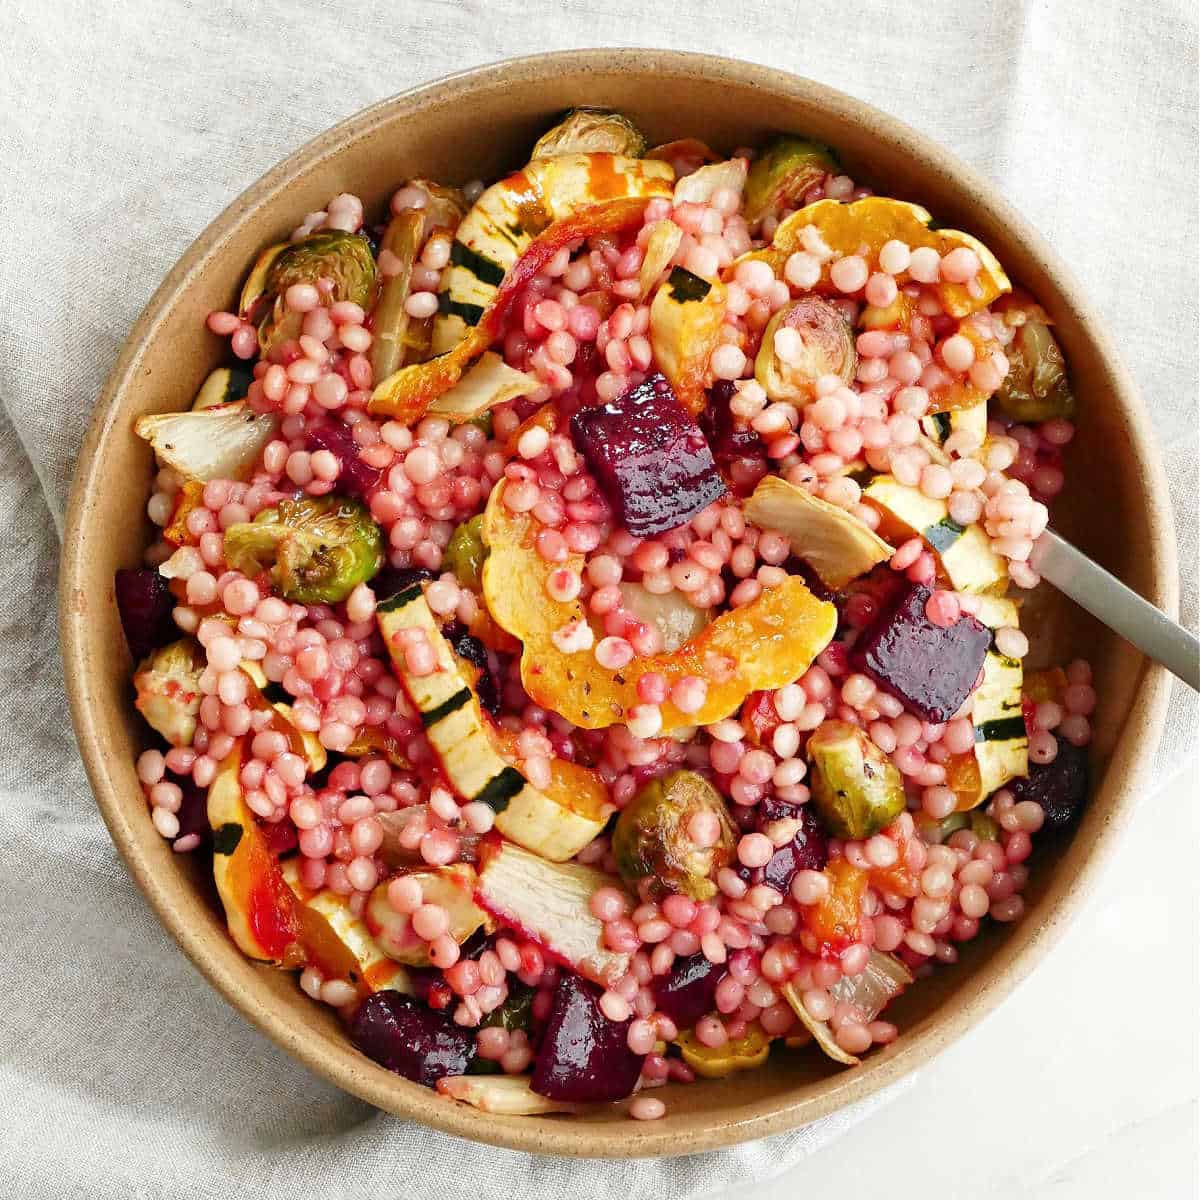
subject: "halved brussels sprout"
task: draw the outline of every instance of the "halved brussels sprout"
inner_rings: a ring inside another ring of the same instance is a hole
[[[482,512],[455,528],[446,547],[444,559],[445,568],[453,573],[460,584],[478,592],[482,590],[482,570],[487,551],[482,535],[483,517]]]
[[[306,604],[334,603],[343,600],[356,585],[373,577],[385,561],[383,536],[364,504],[338,496],[285,501],[258,514],[254,521],[235,524],[226,530],[224,546],[227,565],[252,577],[271,566],[273,583],[284,598]]]
[[[768,143],[753,162],[746,182],[743,215],[749,224],[787,205],[797,206],[809,188],[822,180],[825,175],[839,171],[839,164],[831,149],[821,144],[791,135],[779,135]]]
[[[877,833],[891,823],[905,807],[905,791],[899,770],[862,730],[844,721],[825,721],[809,738],[807,752],[813,771],[810,783],[812,798],[826,827],[838,838],[863,839]]]
[[[1015,297],[1004,309],[1004,321],[1017,327],[1014,339],[1004,351],[1010,363],[1009,372],[996,394],[997,401],[1007,415],[1020,422],[1039,423],[1055,418],[1072,418],[1076,410],[1076,402],[1070,386],[1063,354],[1049,327],[1049,321],[1043,309],[1035,303],[1023,303]]]
[[[755,377],[771,400],[788,402],[802,408],[815,398],[816,381],[823,375],[836,375],[848,384],[853,377],[858,363],[853,330],[838,308],[815,294],[803,297],[779,310],[766,325],[755,364]],[[782,334],[793,344],[785,354],[781,354],[776,344],[777,335]],[[793,331],[796,337],[788,337],[785,331]]]
[[[581,106],[570,110],[562,120],[539,138],[530,156],[534,160],[579,153],[610,153],[632,158],[641,158],[647,149],[646,139],[630,119],[619,113],[599,107]]]
[[[981,840],[988,841],[999,841],[1001,836],[1001,826],[980,807],[971,811],[969,815],[969,827],[972,833]]]
[[[620,875],[632,887],[647,878],[651,895],[660,897],[677,891],[698,900],[709,900],[716,892],[715,873],[732,860],[737,835],[722,796],[706,779],[693,771],[681,770],[646,784],[619,815],[612,837],[612,849]],[[717,816],[720,832],[715,845],[702,846],[694,841],[688,828],[692,818],[703,811]]]
[[[136,691],[135,705],[149,725],[173,746],[188,746],[192,742],[201,701],[200,676],[205,666],[205,655],[198,643],[191,638],[183,638],[158,649],[141,662],[133,680]]]
[[[692,1030],[681,1031],[675,1040],[684,1061],[704,1078],[723,1078],[741,1071],[754,1069],[763,1065],[769,1055],[771,1040],[757,1021],[749,1024],[741,1037],[729,1039],[719,1047],[711,1047],[701,1043]]]
[[[262,353],[267,354],[275,346],[299,336],[303,315],[287,309],[284,298],[287,288],[296,283],[314,283],[323,279],[332,282],[331,301],[353,301],[366,310],[371,307],[376,281],[376,264],[366,237],[339,230],[324,230],[287,245],[274,258],[266,272],[263,296],[253,304],[256,316],[259,303],[269,305],[259,319],[259,342]]]

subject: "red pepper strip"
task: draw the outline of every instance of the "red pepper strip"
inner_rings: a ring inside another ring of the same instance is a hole
[[[646,197],[624,199],[583,209],[551,225],[533,241],[505,276],[494,299],[476,326],[450,351],[430,361],[406,367],[378,384],[372,396],[368,410],[409,426],[419,420],[433,401],[457,383],[470,363],[497,338],[508,309],[515,297],[566,244],[596,235],[621,231],[640,223],[645,209]]]

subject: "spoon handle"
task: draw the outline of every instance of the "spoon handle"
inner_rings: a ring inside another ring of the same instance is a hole
[[[1048,529],[1038,543],[1031,565],[1047,580],[1150,658],[1161,664],[1195,690],[1200,691],[1200,641],[1194,636],[1076,548]]]

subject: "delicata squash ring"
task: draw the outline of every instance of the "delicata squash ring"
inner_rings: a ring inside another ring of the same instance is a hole
[[[723,614],[674,652],[638,658],[614,673],[601,666],[590,652],[566,653],[555,644],[553,635],[568,624],[587,620],[581,603],[554,600],[546,591],[546,581],[556,569],[582,569],[584,556],[575,554],[559,565],[546,562],[535,548],[536,523],[526,514],[513,513],[503,502],[504,483],[494,488],[485,511],[483,534],[490,551],[483,572],[484,599],[495,620],[522,643],[521,679],[531,698],[582,728],[599,729],[627,719],[629,710],[638,704],[637,680],[651,671],[663,674],[670,684],[690,674],[709,680],[704,706],[687,714],[668,701],[661,706],[663,732],[713,722],[730,715],[752,691],[779,687],[799,677],[832,639],[838,621],[835,605],[817,599],[798,576],[790,576],[751,603]]]
[[[936,288],[946,313],[961,318],[987,307],[1002,294],[1011,291],[1011,283],[996,257],[978,239],[961,231],[932,228],[932,214],[918,205],[881,196],[872,196],[847,204],[826,198],[796,211],[777,227],[771,246],[744,256],[740,261],[755,260],[767,261],[779,275],[791,253],[805,249],[803,230],[812,225],[827,246],[841,257],[867,251],[873,259],[888,241],[899,240],[911,247],[932,247],[942,256],[961,246],[974,251],[982,264],[974,287],[942,281]],[[823,282],[828,285],[828,262],[823,269]]]

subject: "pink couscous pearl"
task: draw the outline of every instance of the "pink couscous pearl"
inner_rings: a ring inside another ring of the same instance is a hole
[[[869,273],[866,261],[856,254],[835,261],[830,269],[830,278],[835,287],[843,293],[853,293],[862,289],[867,284]]]
[[[629,1112],[630,1116],[637,1120],[656,1120],[662,1118],[666,1112],[666,1105],[661,1099],[650,1096],[638,1096],[630,1103]]]

